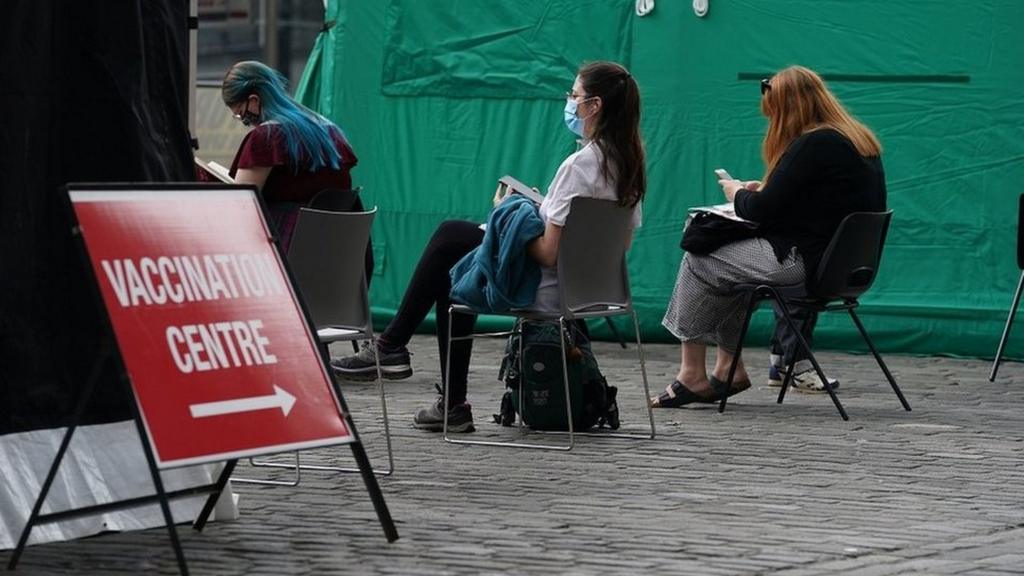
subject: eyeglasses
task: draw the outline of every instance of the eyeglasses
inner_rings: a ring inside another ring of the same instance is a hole
[[[576,94],[571,91],[567,91],[565,94],[566,98],[570,100],[575,100],[581,97],[584,101],[590,98],[582,94]]]
[[[769,79],[765,78],[760,80],[760,91],[762,96],[766,94],[772,87]]]

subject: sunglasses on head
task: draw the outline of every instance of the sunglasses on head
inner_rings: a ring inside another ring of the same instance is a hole
[[[765,78],[760,80],[760,91],[762,96],[767,92],[771,90],[771,84],[769,79]]]

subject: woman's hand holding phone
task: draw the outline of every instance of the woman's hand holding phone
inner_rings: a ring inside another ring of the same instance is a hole
[[[716,175],[719,178],[718,183],[722,188],[725,196],[729,202],[732,202],[737,191],[744,187],[742,182],[732,177],[726,170],[719,168],[714,171]]]
[[[508,186],[501,182],[499,182],[493,198],[493,205],[498,206],[504,199],[507,195],[508,191]]]

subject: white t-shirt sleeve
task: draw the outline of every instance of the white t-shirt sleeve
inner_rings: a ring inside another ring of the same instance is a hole
[[[564,226],[571,207],[571,200],[576,197],[590,197],[613,201],[617,200],[617,194],[613,184],[606,181],[600,173],[600,151],[592,142],[563,161],[551,183],[540,209],[541,218],[547,223]],[[642,217],[641,207],[638,203],[633,212],[631,226],[636,229],[641,225]]]
[[[575,196],[590,196],[586,191],[591,185],[588,181],[588,176],[576,160],[579,156],[573,155],[563,161],[550,185],[541,208],[541,214],[546,223],[551,223],[563,227],[570,210],[571,201]]]

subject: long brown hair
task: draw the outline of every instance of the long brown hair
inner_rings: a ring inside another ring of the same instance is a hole
[[[601,172],[606,181],[615,183],[619,203],[626,206],[634,206],[643,199],[646,189],[645,152],[639,129],[640,117],[640,96],[636,81],[626,69],[617,63],[598,61],[581,66],[578,73],[586,98],[600,97],[602,104],[590,134],[592,141],[602,150]]]
[[[830,128],[844,135],[862,157],[881,156],[881,144],[869,128],[851,116],[839,101],[829,90],[820,76],[810,69],[800,66],[791,66],[777,73],[770,81],[770,87],[764,94],[761,101],[761,111],[770,121],[763,141],[762,154],[766,169],[764,181],[767,182],[786,149],[797,138],[805,133],[824,128]]]

